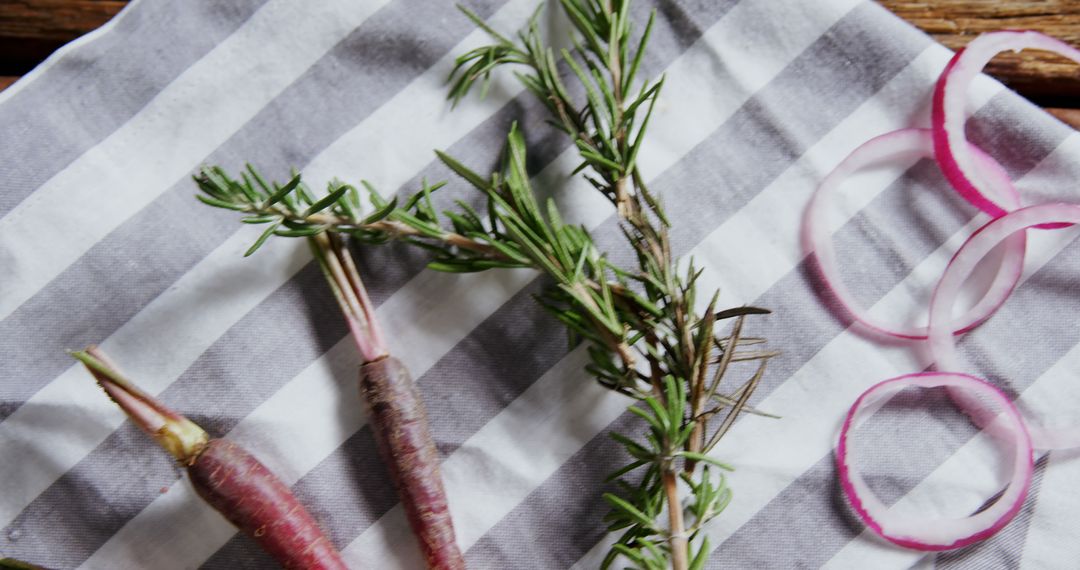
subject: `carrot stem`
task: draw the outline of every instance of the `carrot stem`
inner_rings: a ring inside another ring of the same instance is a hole
[[[340,307],[360,352],[366,363],[388,355],[384,338],[375,316],[374,308],[365,289],[350,255],[338,236],[324,233],[309,238],[309,244]]]
[[[183,465],[189,465],[202,450],[209,438],[208,434],[200,427],[183,416],[173,411],[126,379],[102,351],[95,346],[90,346],[85,351],[71,352],[72,356],[81,361],[110,398],[130,417],[137,426],[149,435]]]

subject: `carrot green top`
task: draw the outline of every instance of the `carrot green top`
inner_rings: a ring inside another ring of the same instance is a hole
[[[109,396],[136,424],[182,464],[190,465],[201,452],[209,440],[208,434],[199,426],[182,415],[170,409],[126,379],[95,345],[81,351],[71,352],[72,356],[82,362]]]

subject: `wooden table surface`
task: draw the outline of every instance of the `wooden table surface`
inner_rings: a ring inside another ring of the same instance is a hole
[[[883,6],[922,29],[947,47],[957,50],[981,32],[1004,29],[1028,29],[1042,31],[1080,48],[1080,0],[1030,0],[1026,1],[966,0],[879,0]],[[127,4],[127,0],[0,0],[0,90],[8,86],[39,63],[60,46],[104,24]],[[1076,128],[1080,128],[1080,66],[1064,58],[1048,53],[1028,50],[1018,54],[1009,53],[998,56],[987,68],[987,72]]]

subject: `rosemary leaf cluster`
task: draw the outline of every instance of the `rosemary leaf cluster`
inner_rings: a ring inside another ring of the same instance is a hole
[[[359,244],[374,245],[398,239],[433,252],[432,270],[468,272],[497,268],[531,267],[555,281],[537,300],[576,337],[587,341],[588,370],[602,385],[638,400],[629,410],[642,419],[643,434],[612,434],[630,455],[630,461],[611,475],[619,491],[603,496],[610,505],[609,528],[622,533],[603,565],[610,566],[621,556],[641,569],[702,568],[711,550],[700,532],[732,499],[722,473],[731,468],[709,455],[741,412],[760,413],[746,405],[774,352],[760,348],[765,339],[742,336],[745,317],[769,312],[752,306],[717,310],[718,292],[706,292],[707,309],[696,310],[698,271],[691,260],[684,265],[672,252],[667,232],[671,223],[637,167],[637,157],[664,80],[637,80],[655,16],[651,14],[639,35],[630,16],[630,0],[559,0],[574,29],[573,49],[554,52],[539,31],[540,10],[512,40],[464,8],[462,12],[491,36],[493,43],[460,56],[451,75],[449,97],[455,104],[479,85],[482,90],[499,66],[516,65],[516,77],[549,111],[552,125],[570,137],[582,160],[576,171],[617,208],[622,232],[636,255],[636,267],[618,267],[607,259],[584,228],[566,223],[552,199],[540,205],[527,173],[527,143],[516,125],[511,128],[499,170],[483,176],[443,152],[438,158],[483,195],[486,207],[482,214],[460,200],[454,210],[436,212],[430,196],[445,184],[424,185],[405,201],[381,196],[370,184],[362,183],[373,211],[363,213],[360,189],[334,180],[317,196],[297,175],[284,184],[268,183],[250,166],[236,178],[213,166],[196,176],[205,203],[246,213],[243,222],[268,225],[247,254],[259,248],[270,235],[299,237],[331,232],[347,235]],[[756,362],[756,371],[732,387],[725,381],[734,362]]]

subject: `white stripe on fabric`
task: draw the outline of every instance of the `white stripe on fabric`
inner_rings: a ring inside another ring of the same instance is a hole
[[[467,97],[452,110],[447,100],[447,77],[456,57],[473,49],[490,43],[488,35],[476,29],[455,46],[439,61],[356,127],[343,135],[311,161],[303,170],[306,182],[316,188],[335,178],[348,181],[367,180],[382,191],[399,188],[435,157],[433,150],[447,147],[488,118],[524,90],[519,83],[509,76],[493,75],[493,83],[485,98]],[[510,0],[488,19],[487,23],[496,29],[518,29],[525,25],[535,9],[535,3],[527,0]],[[394,161],[384,161],[377,157],[392,154],[396,157]],[[402,162],[412,165],[407,170],[397,167]],[[366,153],[365,149],[379,149],[378,153]]]
[[[220,145],[329,50],[389,0],[354,1],[336,0],[320,3],[320,10],[312,11],[304,5],[284,0],[273,0],[262,7],[234,33],[188,69],[121,127],[48,181],[0,220],[0,257],[8,273],[0,287],[0,319],[6,318],[107,234],[196,168],[209,152]],[[222,85],[235,85],[243,88],[223,89]]]
[[[124,371],[152,395],[164,390],[226,331],[296,273],[311,258],[300,242],[272,243],[259,250],[258,259],[245,263],[241,256],[258,235],[261,228],[243,227],[100,345],[124,365]],[[0,463],[0,479],[6,491],[0,499],[0,527],[8,524],[37,496],[99,444],[122,423],[124,416],[101,395],[79,366],[71,366],[0,423],[0,442],[7,450],[26,450],[24,461]],[[425,141],[428,145],[449,145],[482,122],[518,91],[508,88],[494,91],[484,104],[462,104],[457,110],[431,121],[411,120],[420,108],[438,108],[445,98],[445,78],[453,57],[448,55],[316,157],[305,171],[314,180],[329,180],[337,167],[349,171],[380,168],[380,181],[396,189],[432,160],[426,153],[402,152],[391,171],[379,161],[356,150],[386,134],[389,125],[399,140]],[[497,25],[520,26],[531,13],[528,0],[517,0],[503,7],[491,20]],[[483,42],[482,32],[473,32],[449,53],[458,54]],[[205,291],[231,289],[231,295],[212,297]],[[160,346],[171,346],[169,359],[160,360]],[[59,406],[72,411],[59,418],[53,411]],[[229,299],[229,306],[214,307],[215,299]],[[44,432],[36,427],[47,423],[55,428]],[[194,305],[206,309],[207,313],[189,311]]]
[[[1080,480],[1080,463],[1075,452],[1051,452],[1041,486],[1023,552],[1021,568],[1036,569],[1080,565],[1080,543],[1075,539],[1080,533],[1080,521],[1075,514],[1080,507],[1080,494],[1076,493],[1076,482]],[[1070,353],[1073,371],[1080,368],[1078,357]]]

